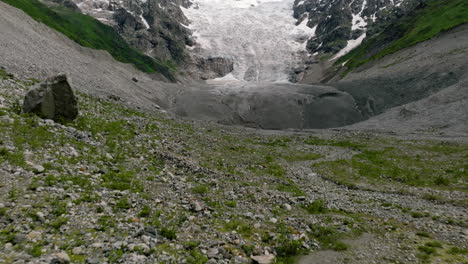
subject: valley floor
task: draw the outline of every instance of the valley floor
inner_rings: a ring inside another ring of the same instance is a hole
[[[250,263],[259,256],[269,260],[273,254],[277,263],[468,263],[467,197],[468,166],[468,137],[443,137],[341,130],[287,131],[266,131],[226,126],[205,122],[189,122],[172,119],[163,114],[151,114],[132,110],[110,101],[79,94],[80,116],[76,121],[64,125],[20,113],[21,99],[29,87],[38,80],[18,79],[0,69],[0,263],[160,263]]]

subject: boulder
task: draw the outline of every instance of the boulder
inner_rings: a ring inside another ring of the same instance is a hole
[[[23,111],[26,113],[33,113],[45,119],[51,119],[56,121],[73,120],[78,116],[78,110],[77,101],[75,97],[68,77],[63,73],[56,76],[49,78],[43,82],[36,85],[27,93],[24,100]]]

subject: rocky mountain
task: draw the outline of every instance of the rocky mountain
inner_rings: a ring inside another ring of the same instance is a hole
[[[99,0],[44,0],[50,2],[61,2],[62,5],[69,6],[72,1],[78,11],[94,17],[103,23],[111,26],[133,47],[149,56],[166,62],[180,73],[179,79],[187,75],[192,79],[208,79],[221,77],[232,71],[233,63],[229,59],[210,56],[202,57],[193,56],[187,52],[187,47],[193,46],[192,32],[185,26],[190,23],[180,8],[187,8],[192,4],[187,0],[129,0],[119,1]]]
[[[332,1],[328,0],[296,0],[294,4],[294,17],[297,19],[299,24],[306,20],[308,27],[314,28],[315,35],[307,41],[307,49],[311,54],[326,53],[336,54],[335,58],[342,56],[360,44],[366,36],[371,36],[377,33],[390,22],[402,16],[414,8],[421,1],[409,0],[336,0]]]

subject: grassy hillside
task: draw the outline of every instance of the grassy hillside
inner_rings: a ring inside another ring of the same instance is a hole
[[[462,24],[468,22],[468,1],[464,0],[428,0],[425,5],[418,8],[412,13],[386,28],[382,33],[372,38],[368,39],[360,46],[338,60],[335,65],[341,64],[347,61],[348,72],[369,61],[377,59],[414,45],[432,38],[440,33]]]
[[[0,0],[22,10],[34,19],[62,33],[82,46],[100,50],[106,50],[117,60],[124,63],[130,63],[136,66],[139,70],[150,73],[155,72],[161,73],[170,80],[176,80],[171,72],[172,68],[170,64],[157,61],[149,57],[130,47],[116,31],[112,27],[102,24],[97,20],[89,16],[74,12],[65,8],[55,9],[49,8],[37,0]]]

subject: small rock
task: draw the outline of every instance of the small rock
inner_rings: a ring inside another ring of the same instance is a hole
[[[251,256],[252,260],[254,260],[255,263],[262,264],[269,264],[273,263],[273,262],[275,258],[273,255],[263,255],[261,256]]]
[[[26,236],[28,240],[40,240],[42,236],[42,233],[37,231],[33,231],[31,232]]]
[[[285,210],[289,211],[293,210],[292,209],[291,205],[287,204],[284,204],[283,206]]]
[[[76,247],[72,249],[73,256],[74,255],[79,255],[83,253],[83,249],[80,247]]]
[[[45,217],[44,213],[40,212],[37,212],[36,215],[42,222],[45,218]]]
[[[11,243],[6,243],[4,247],[7,251],[8,250],[12,248],[13,246],[13,244]]]
[[[278,222],[279,221],[275,218],[271,218],[270,221],[270,222],[274,224]]]
[[[196,203],[195,201],[192,205],[192,209],[197,212],[199,212],[203,210],[203,208],[200,204],[200,203],[196,201]]]
[[[32,168],[34,173],[39,174],[44,172],[45,170],[45,168],[41,165],[33,165]]]
[[[92,246],[94,248],[102,248],[105,246],[103,245],[105,244],[101,243],[96,242],[98,243],[93,243]]]
[[[99,259],[95,258],[87,258],[86,260],[86,264],[99,264],[101,263]]]
[[[18,235],[15,235],[12,242],[16,245],[21,243],[27,240],[27,237],[26,236],[21,234],[16,234]]]
[[[210,248],[207,252],[207,257],[211,259],[211,258],[215,258],[219,253],[219,249],[217,248]]]
[[[52,259],[50,263],[53,264],[65,264],[70,263],[71,260],[69,256],[66,252],[62,252],[54,254]]]

